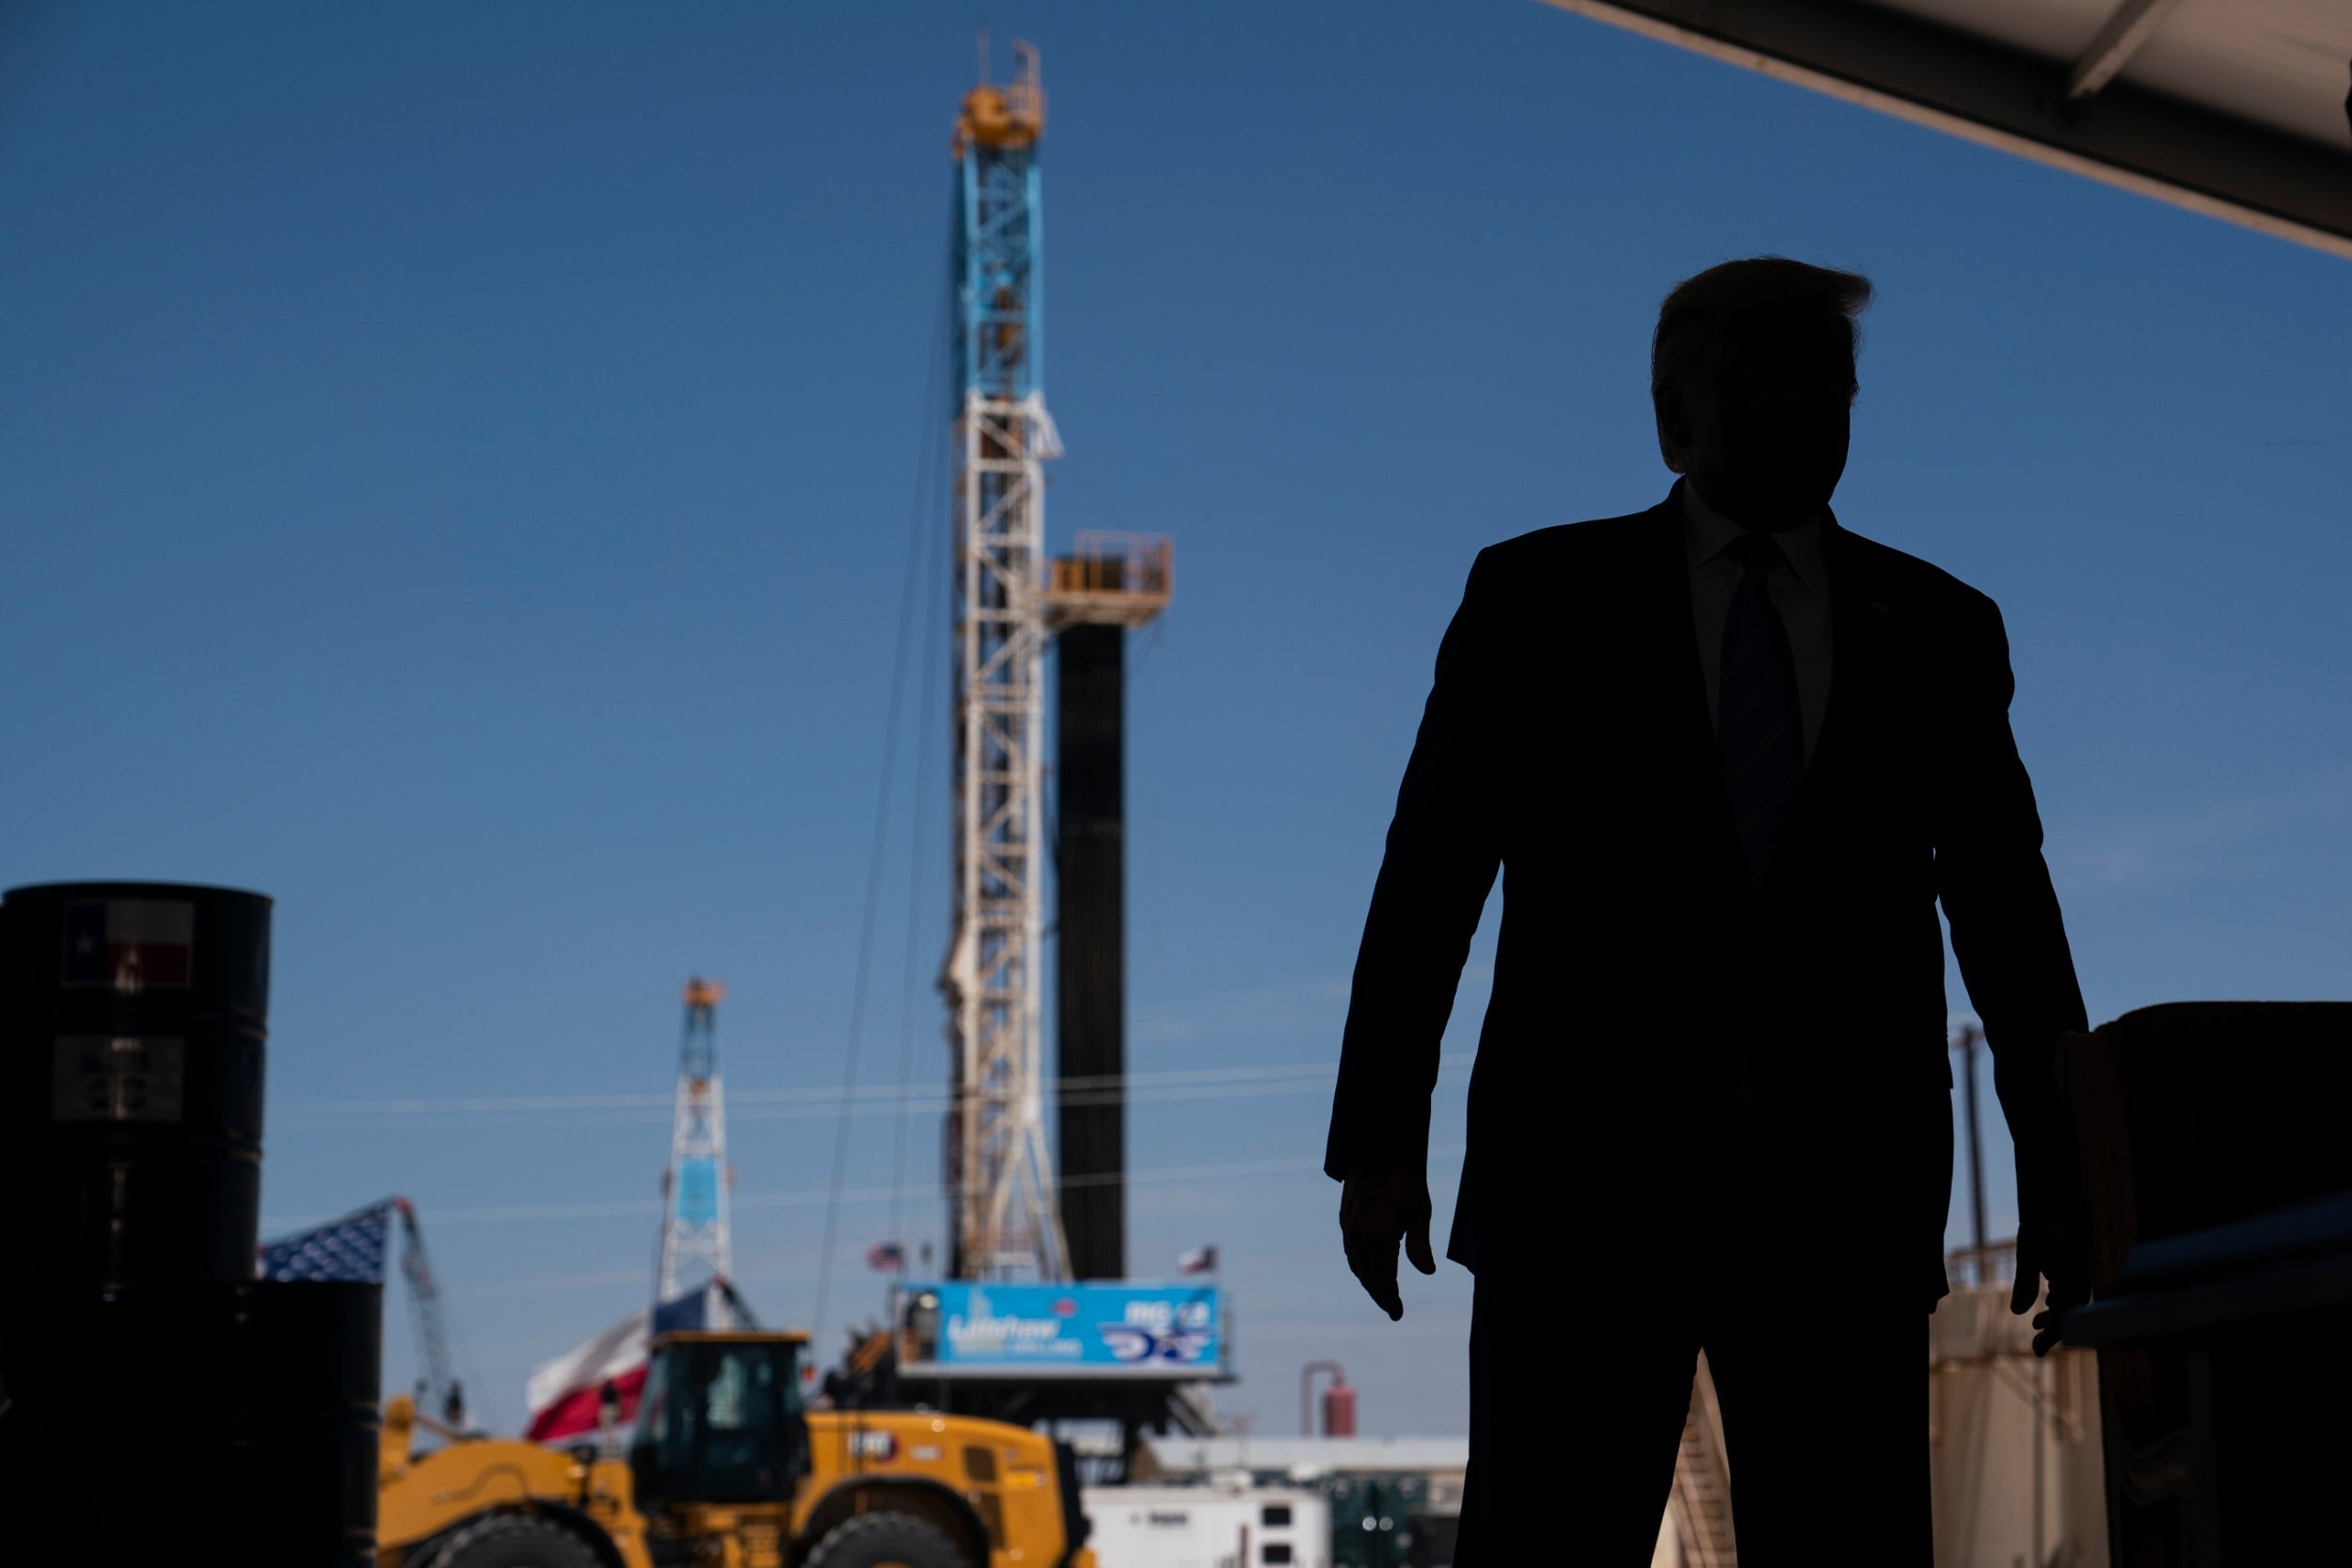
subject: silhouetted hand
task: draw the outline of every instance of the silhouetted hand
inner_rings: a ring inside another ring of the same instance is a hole
[[[1427,1275],[1437,1271],[1428,1235],[1432,1207],[1423,1172],[1399,1170],[1350,1176],[1343,1185],[1339,1219],[1350,1268],[1372,1299],[1395,1322],[1403,1316],[1397,1262],[1400,1243],[1416,1269]]]
[[[2041,1298],[2044,1308],[2032,1317],[2034,1354],[2042,1357],[2060,1341],[2059,1319],[2063,1312],[2089,1300],[2088,1243],[2080,1212],[2079,1182],[2069,1179],[2076,1166],[2070,1139],[2061,1132],[2045,1129],[2019,1144],[2017,1164],[2020,1213],[2010,1308],[2014,1314],[2026,1314]],[[2046,1298],[2042,1294],[2044,1280],[2049,1284]]]
[[[2087,1301],[2089,1293],[2080,1285],[2048,1274],[2046,1261],[2051,1250],[2031,1217],[2021,1217],[2016,1245],[2016,1270],[2010,1305],[2012,1313],[2022,1315],[2031,1310],[2042,1294],[2042,1280],[2049,1279],[2048,1294],[2042,1309],[2032,1317],[2034,1354],[2044,1357],[2060,1341],[2059,1314]]]

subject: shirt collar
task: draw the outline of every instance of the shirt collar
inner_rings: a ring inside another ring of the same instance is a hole
[[[1725,548],[1749,531],[1709,506],[1687,476],[1679,483],[1682,527],[1687,557],[1693,571],[1713,562]],[[1826,519],[1819,515],[1772,535],[1782,547],[1794,577],[1804,586],[1815,587],[1824,580],[1826,562]]]

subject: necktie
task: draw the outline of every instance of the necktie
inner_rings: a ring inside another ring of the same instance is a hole
[[[1744,569],[1729,606],[1721,651],[1719,743],[1726,794],[1745,862],[1755,881],[1761,882],[1793,807],[1804,768],[1802,720],[1792,656],[1785,627],[1766,591],[1770,571],[1788,566],[1780,546],[1768,534],[1749,532],[1734,542],[1723,552]]]

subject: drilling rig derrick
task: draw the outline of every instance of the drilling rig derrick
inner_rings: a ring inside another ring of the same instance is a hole
[[[1041,187],[1034,154],[1045,114],[1035,50],[1016,43],[1014,82],[977,85],[965,98],[955,134],[959,216],[953,251],[956,517],[954,822],[956,866],[950,946],[942,986],[950,1015],[953,1092],[946,1145],[950,1270],[961,1277],[1066,1277],[1066,1252],[1048,1176],[1040,1073],[1039,975],[1042,943],[1041,664],[1047,634],[1041,607],[1045,461],[1060,451],[1041,386]]]
[[[723,1087],[718,1067],[715,1039],[715,1010],[724,994],[723,985],[695,977],[687,982],[670,1157],[664,1179],[664,1211],[656,1290],[656,1303],[666,1303],[712,1281],[726,1282],[732,1274],[729,1216],[731,1175],[726,1159]],[[711,1310],[724,1314],[724,1291]]]

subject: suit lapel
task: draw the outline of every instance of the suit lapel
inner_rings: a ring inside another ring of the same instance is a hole
[[[1688,787],[1729,884],[1751,890],[1722,779],[1722,763],[1699,657],[1677,484],[1676,491],[1643,516],[1635,531],[1634,593],[1623,619],[1628,662],[1621,680],[1650,680],[1640,707],[1654,715],[1649,742],[1660,747],[1659,768],[1669,788]],[[1871,712],[1882,704],[1889,609],[1870,562],[1831,515],[1824,536],[1832,593],[1833,677],[1822,726],[1800,786],[1799,799],[1761,890],[1767,892],[1797,877],[1826,819],[1834,819],[1858,735],[1868,735]]]
[[[1665,718],[1661,726],[1673,768],[1693,768],[1720,782],[1720,761],[1715,741],[1713,720],[1707,707],[1705,677],[1699,659],[1689,570],[1678,504],[1682,485],[1679,480],[1666,500],[1651,510],[1643,526],[1645,592],[1654,599],[1655,610],[1640,618],[1638,624],[1660,627],[1663,638],[1654,649],[1645,650],[1645,663],[1660,673],[1658,699]]]
[[[1664,751],[1659,762],[1668,780],[1687,789],[1712,845],[1709,851],[1724,873],[1726,885],[1750,886],[1724,785],[1713,715],[1708,711],[1692,599],[1691,575],[1679,502],[1682,483],[1679,480],[1668,498],[1647,515],[1644,522],[1641,576],[1648,603],[1634,624],[1660,628],[1656,645],[1642,650],[1641,663],[1658,673],[1654,696],[1658,738]]]
[[[1868,733],[1870,713],[1882,703],[1885,661],[1883,651],[1889,608],[1867,556],[1830,515],[1824,539],[1832,597],[1832,687],[1822,726],[1802,784],[1799,799],[1766,882],[1779,881],[1800,864],[1819,835],[1822,819],[1835,814],[1858,735]]]

